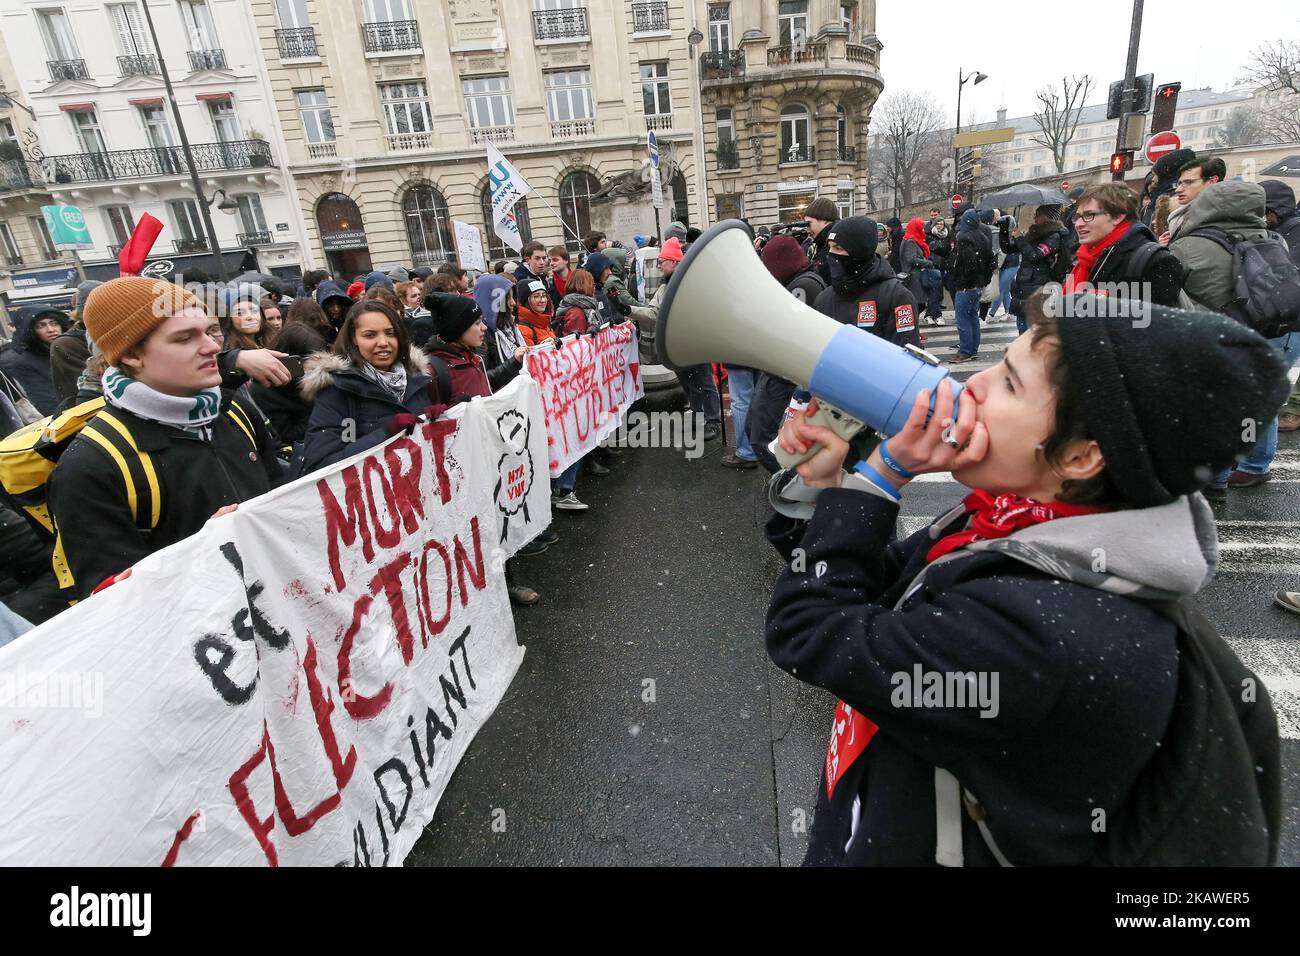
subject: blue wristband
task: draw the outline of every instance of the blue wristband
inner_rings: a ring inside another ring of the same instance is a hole
[[[878,449],[885,465],[901,477],[910,480],[914,478],[915,474],[907,470],[897,463],[888,452],[886,440],[879,445]]]
[[[896,502],[901,502],[901,493],[883,476],[865,461],[861,461],[853,468],[854,472],[860,475],[885,492]]]

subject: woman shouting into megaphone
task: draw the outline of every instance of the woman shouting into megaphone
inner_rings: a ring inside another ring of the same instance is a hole
[[[970,378],[955,413],[950,383],[920,394],[905,425],[861,462],[845,462],[849,444],[832,432],[792,418],[778,439],[790,455],[823,446],[796,471],[818,497],[809,521],[774,515],[767,534],[787,563],[773,593],[767,620],[767,650],[778,667],[839,697],[806,863],[825,865],[1074,865],[1093,863],[1263,864],[1276,852],[1276,725],[1267,701],[1246,705],[1221,691],[1250,676],[1209,626],[1208,634],[1185,604],[1211,577],[1216,561],[1213,518],[1198,488],[1241,451],[1241,420],[1268,420],[1288,392],[1282,362],[1262,337],[1221,316],[1152,308],[1149,322],[1138,323],[1103,300],[1090,300],[1090,313],[1041,293],[1026,304],[1032,327],[1008,348],[1003,362]],[[958,506],[903,541],[893,538],[901,497],[913,477],[945,471],[973,490]],[[1211,383],[1217,399],[1202,415],[1171,420],[1167,410]],[[1208,739],[1223,741],[1186,766],[1156,760],[1162,754],[1193,752]],[[1188,670],[1213,658],[1219,683]]]

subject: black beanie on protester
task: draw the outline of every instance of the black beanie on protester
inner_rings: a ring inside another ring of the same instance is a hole
[[[481,311],[474,299],[448,293],[432,292],[425,297],[424,306],[431,312],[435,333],[447,344],[455,343],[473,324],[483,319]]]
[[[876,255],[879,238],[879,228],[875,220],[865,216],[856,216],[841,219],[832,226],[828,235],[828,241],[835,242],[845,249],[848,258],[859,262],[872,260]]]
[[[1068,299],[1069,309],[1057,308],[1061,352],[1070,376],[1066,401],[1083,409],[1084,418],[1105,459],[1107,472],[1127,501],[1138,507],[1158,506],[1196,491],[1250,450],[1244,434],[1251,423],[1260,435],[1290,393],[1286,367],[1278,351],[1256,332],[1221,314],[1148,306],[1148,313],[1135,319],[1119,300],[1083,294]]]

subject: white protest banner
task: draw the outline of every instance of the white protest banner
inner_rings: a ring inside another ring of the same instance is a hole
[[[627,409],[645,393],[639,374],[639,358],[634,322],[624,322],[606,327],[594,335],[567,336],[559,347],[530,350],[525,360],[525,371],[539,384],[548,437],[550,476],[557,476],[597,445],[616,428]]]
[[[541,404],[534,383],[522,376],[499,394],[471,402],[378,448],[241,505],[235,513],[209,522],[198,534],[138,562],[131,575],[0,649],[0,865],[399,865],[429,822],[454,768],[507,689],[522,659],[506,591],[502,562],[550,521],[548,480],[537,468],[546,452]]]
[[[486,144],[488,172],[494,232],[504,243],[517,251],[522,251],[523,241],[513,211],[514,202],[530,193],[531,187],[519,171],[507,160],[496,146],[490,142]]]
[[[457,249],[458,263],[463,269],[472,269],[482,272],[487,270],[481,235],[477,227],[461,221],[453,220],[454,237]]]

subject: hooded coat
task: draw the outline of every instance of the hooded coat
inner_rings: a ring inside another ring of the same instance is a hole
[[[1186,208],[1168,248],[1182,264],[1185,274],[1183,288],[1196,308],[1222,313],[1233,300],[1233,256],[1211,239],[1192,234],[1199,229],[1214,229],[1245,238],[1260,238],[1268,235],[1265,223],[1266,194],[1259,184],[1231,180],[1207,185]]]
[[[304,373],[299,389],[305,401],[312,403],[302,455],[302,474],[308,473],[349,458],[382,444],[391,436],[388,427],[395,415],[405,412],[418,415],[435,400],[429,392],[430,379],[417,359],[419,352],[412,349],[412,358],[407,367],[407,385],[401,402],[358,371],[346,357],[330,352],[310,356],[304,364]]]
[[[1292,262],[1300,268],[1300,217],[1297,213],[1296,198],[1291,186],[1276,180],[1266,180],[1259,182],[1266,194],[1266,210],[1274,215],[1277,220],[1276,231],[1287,241]]]
[[[1051,520],[998,539],[975,542],[927,565],[927,554],[935,539],[966,524],[962,505],[904,540],[892,540],[899,505],[881,496],[849,487],[823,491],[806,525],[777,514],[768,524],[769,539],[788,563],[796,546],[802,560],[781,573],[767,616],[767,649],[774,663],[799,679],[828,690],[879,727],[860,751],[846,733],[836,737],[822,773],[806,865],[933,865],[938,837],[937,767],[951,772],[987,812],[985,824],[1011,865],[1080,865],[1094,858],[1106,837],[1094,829],[1097,807],[1111,813],[1122,805],[1166,733],[1179,685],[1178,626],[1138,598],[1169,599],[1195,594],[1215,572],[1217,548],[1213,515],[1199,494],[1162,506]],[[917,706],[919,673],[983,675],[993,697],[964,706]],[[958,809],[966,865],[997,865],[972,818]],[[1207,827],[1217,839],[1200,857],[1207,860],[1245,832],[1242,819],[1226,812]],[[1107,559],[1104,573],[1094,569],[1099,547]],[[831,790],[826,769],[839,773]],[[794,570],[822,567],[817,575]],[[908,587],[924,571],[923,584]]]
[[[345,303],[345,311],[353,305],[354,301],[337,282],[330,280],[325,280],[316,288],[315,299],[324,310],[328,301],[333,300],[338,300]]]
[[[983,289],[990,280],[995,263],[991,237],[981,224],[978,211],[972,208],[963,213],[959,223],[955,246],[956,252],[952,270],[954,282],[957,290]]]
[[[563,297],[557,310],[556,324],[560,326],[557,331],[560,336],[579,334],[596,331],[602,323],[599,301],[594,297],[575,293],[568,293]]]
[[[58,317],[64,330],[68,328],[68,316],[64,313],[44,307],[31,306],[20,309],[15,318],[13,343],[0,354],[0,367],[22,386],[33,405],[44,415],[52,415],[57,411],[59,399],[54,387],[51,375],[50,345],[37,336],[35,326],[39,319],[50,316]]]

